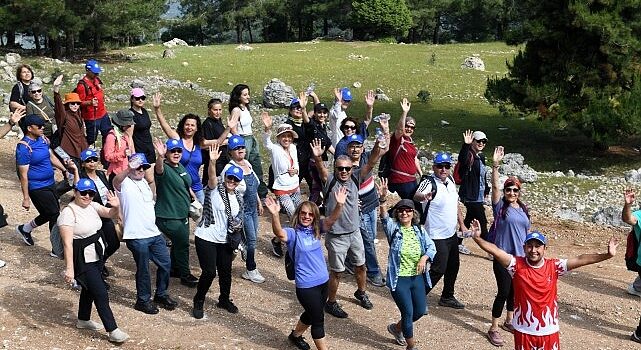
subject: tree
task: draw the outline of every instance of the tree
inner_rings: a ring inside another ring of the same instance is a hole
[[[354,34],[355,38],[362,39],[372,39],[388,37],[402,37],[407,35],[410,27],[412,26],[412,18],[409,10],[404,0],[354,0],[352,3],[352,15]]]
[[[538,112],[540,118],[577,127],[594,140],[596,146],[604,146],[626,135],[637,134],[641,131],[641,110],[629,108],[635,100],[641,98],[640,80],[635,75],[640,71],[638,62],[641,55],[641,14],[638,0],[605,1],[601,0],[526,0],[519,3],[517,11],[522,16],[518,26],[506,31],[506,39],[512,44],[525,43],[524,49],[519,52],[508,66],[509,73],[506,77],[489,79],[486,94],[490,102],[504,107],[510,105],[525,113]]]

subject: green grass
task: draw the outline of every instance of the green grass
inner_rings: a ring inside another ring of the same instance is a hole
[[[406,96],[412,103],[411,115],[417,118],[418,126],[415,138],[421,147],[436,150],[459,151],[464,129],[484,130],[489,137],[488,156],[496,145],[504,145],[507,152],[518,152],[524,155],[527,163],[537,170],[567,170],[601,172],[639,167],[638,157],[593,152],[590,140],[571,129],[560,131],[531,117],[522,120],[504,117],[483,99],[487,77],[507,73],[505,62],[513,57],[518,48],[499,43],[441,45],[406,45],[365,42],[323,42],[306,43],[252,44],[253,51],[235,51],[236,45],[221,45],[201,47],[178,47],[173,49],[176,54],[176,59],[162,59],[163,45],[148,45],[109,52],[102,59],[108,61],[103,79],[107,85],[117,81],[129,81],[136,77],[155,75],[186,81],[191,81],[211,90],[230,92],[234,84],[245,83],[251,87],[254,100],[260,100],[263,86],[272,78],[278,78],[300,92],[312,82],[316,83],[316,91],[324,102],[332,103],[334,87],[348,86],[352,88],[354,101],[347,114],[361,118],[365,109],[363,97],[367,89],[381,88],[393,101],[388,103],[376,102],[374,114],[385,112],[392,114],[394,122],[400,113],[399,101]],[[179,103],[164,106],[165,113],[173,118],[188,112],[204,115],[207,98],[190,91],[163,89],[162,93]],[[464,58],[478,53],[486,65],[486,72],[462,69],[460,65]],[[431,102],[420,103],[415,95],[422,89],[431,92]],[[121,103],[112,103],[108,106],[111,112],[126,106]],[[131,62],[122,60],[123,55],[135,57]],[[360,89],[353,88],[352,84],[357,81],[363,85]],[[441,119],[450,122],[449,127],[441,127]],[[364,59],[349,59],[350,55],[360,55]],[[109,92],[115,94],[128,93],[123,90]]]

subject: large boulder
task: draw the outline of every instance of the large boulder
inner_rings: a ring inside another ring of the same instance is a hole
[[[641,183],[641,169],[634,169],[624,172],[624,176],[626,181],[629,182],[637,183]]]
[[[162,57],[165,58],[175,58],[176,56],[175,52],[172,50],[168,48],[163,51],[163,53]]]
[[[176,46],[188,46],[188,44],[183,40],[178,38],[175,38],[163,43],[163,45],[168,48],[172,48]]]
[[[561,208],[556,211],[555,215],[559,218],[563,220],[567,220],[577,222],[582,222],[584,221],[580,214],[579,214],[577,210],[573,209]]]
[[[473,56],[465,58],[463,63],[461,64],[461,68],[466,69],[473,69],[483,71],[485,71],[485,67],[484,63],[481,58],[476,55],[473,55]]]
[[[288,107],[293,98],[296,97],[295,91],[292,87],[287,85],[283,82],[276,78],[273,78],[266,84],[263,90],[263,105],[268,108],[284,108]]]
[[[607,207],[605,208],[601,208],[593,214],[592,218],[592,222],[604,225],[608,225],[618,227],[628,227],[628,225],[624,223],[621,219],[621,207]]]
[[[7,53],[5,56],[5,61],[10,65],[15,65],[19,62],[21,61],[21,57],[19,54],[15,53]]]
[[[517,153],[507,153],[504,157],[500,170],[501,173],[510,176],[515,176],[522,182],[534,182],[538,180],[538,176],[537,172],[526,164],[524,164],[524,158],[521,154]]]

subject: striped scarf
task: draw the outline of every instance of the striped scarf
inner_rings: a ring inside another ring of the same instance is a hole
[[[205,198],[203,206],[203,215],[198,225],[200,227],[207,227],[215,224],[215,220],[213,214],[213,208],[211,199],[214,189],[205,186]],[[225,212],[228,219],[228,225],[231,220],[232,222],[231,207],[229,201],[229,197],[226,189],[222,181],[218,183],[217,188],[222,199],[225,207]],[[239,210],[238,217],[243,213],[243,204],[242,197],[239,193],[237,189],[233,190],[239,204]]]

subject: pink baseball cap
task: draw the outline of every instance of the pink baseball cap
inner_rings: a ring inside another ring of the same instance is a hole
[[[136,97],[146,96],[144,90],[142,88],[133,88],[131,91],[131,96]]]

